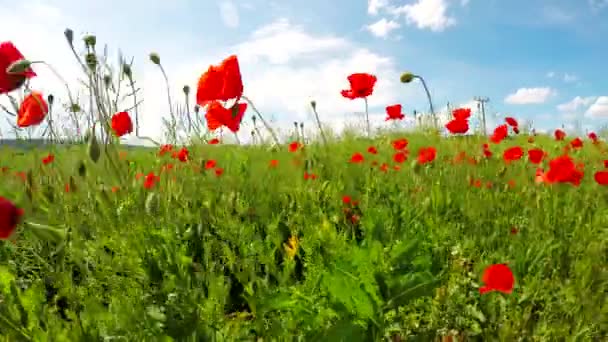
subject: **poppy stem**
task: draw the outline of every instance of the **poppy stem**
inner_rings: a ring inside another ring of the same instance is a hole
[[[316,103],[313,105],[311,104],[312,109],[315,116],[315,117],[321,137],[324,143],[324,145],[327,145],[327,140],[324,132],[322,128],[322,127],[318,113],[316,109]],[[296,136],[298,133],[297,126],[297,122],[296,125]],[[304,139],[303,135],[302,138],[303,139]]]
[[[162,64],[159,63],[158,65],[165,80],[165,82],[167,90],[167,95],[169,107],[169,114],[170,112],[172,122],[171,123],[173,132],[172,133],[174,137],[174,139],[177,139],[175,129],[176,131],[176,121],[175,116],[173,112],[172,99],[171,101],[170,87],[167,75],[162,65]]]
[[[366,121],[366,125],[367,133],[368,137],[371,137],[371,131],[369,117],[369,107],[367,97],[364,97],[365,109]]]
[[[43,61],[35,61],[37,62],[32,62],[32,64],[35,63],[42,64],[46,66],[64,85],[67,91],[69,102],[70,100],[70,108],[72,108],[76,103],[73,99],[69,86],[66,80],[49,64]],[[77,129],[79,129],[79,125],[77,121],[76,122]]]
[[[248,103],[251,108],[257,115],[260,119],[267,130],[268,130],[272,137],[276,145],[280,145],[279,139],[278,138],[275,133],[267,122],[263,117],[249,98],[244,95],[240,97],[245,100]]]
[[[421,76],[417,75],[413,76],[421,81],[421,82],[423,86],[426,93],[430,108],[431,114],[432,114],[434,127],[437,129],[438,122],[437,121],[436,115],[434,109],[431,96],[425,81]]]
[[[234,136],[237,143],[239,145],[241,144],[240,140],[237,133],[238,132],[234,132]]]

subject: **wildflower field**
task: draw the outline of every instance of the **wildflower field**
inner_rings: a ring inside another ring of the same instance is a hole
[[[244,92],[236,55],[202,73],[195,93],[196,110],[167,119],[168,140],[151,149],[125,149],[118,139],[137,130],[137,103],[127,111],[113,100],[113,83],[133,78],[128,64],[121,64],[117,73],[108,74],[95,48],[95,36],[87,36],[85,56],[74,53],[88,78],[90,95],[97,105],[87,108],[67,95],[69,117],[86,132],[75,145],[56,144],[24,151],[0,146],[0,336],[7,341],[410,341],[604,341],[608,334],[608,145],[594,133],[576,138],[559,129],[547,136],[523,131],[513,116],[486,135],[469,133],[470,108],[456,108],[446,126],[448,138],[437,134],[436,120],[433,129],[373,134],[368,127],[365,135],[336,137],[323,130],[322,117],[316,116],[319,135],[310,142],[297,129],[288,139],[280,139]],[[17,131],[45,125],[48,139],[55,140],[60,134],[53,127],[53,99],[28,88],[28,80],[36,76],[33,68],[47,64],[26,60],[11,43],[0,44],[0,93],[12,98]],[[250,115],[261,123],[255,144],[228,144],[208,133],[223,129],[238,135],[243,117]],[[367,101],[377,79],[369,73],[345,75],[344,99]],[[387,104],[387,121],[404,119],[400,104]],[[405,72],[401,82],[409,83],[422,77]],[[68,45],[74,50],[72,32],[66,29]],[[150,62],[161,66],[159,56],[151,53]]]

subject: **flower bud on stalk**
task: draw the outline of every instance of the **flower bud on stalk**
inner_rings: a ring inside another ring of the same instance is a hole
[[[183,88],[183,91],[186,96],[189,95],[190,91],[190,87],[187,85],[186,84]]]
[[[85,35],[83,38],[83,40],[85,44],[86,47],[90,48],[94,48],[96,44],[96,36],[94,35]]]
[[[64,32],[64,36],[65,36],[67,41],[70,46],[73,46],[73,30],[69,29],[71,28],[66,28]]]
[[[410,72],[405,72],[401,75],[400,80],[403,83],[409,83],[414,79],[415,75]]]
[[[149,54],[149,57],[153,64],[160,65],[160,58],[158,54],[153,52]]]
[[[91,71],[95,71],[97,66],[97,58],[94,53],[89,53],[85,55],[85,60],[87,65]]]

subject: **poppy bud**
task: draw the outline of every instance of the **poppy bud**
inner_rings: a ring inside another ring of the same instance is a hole
[[[85,42],[86,47],[95,47],[96,43],[96,36],[94,35],[85,35],[83,38],[84,44]]]
[[[96,69],[97,63],[97,59],[96,55],[92,53],[89,53],[85,55],[85,61],[90,70],[93,71]]]
[[[302,122],[300,122],[300,128],[303,129],[304,125],[304,123]]]
[[[200,106],[199,105],[195,105],[194,110],[195,114],[198,114],[200,110]]]
[[[152,192],[148,194],[148,195],[145,202],[145,208],[146,212],[150,215],[157,213],[159,205],[158,195],[154,192]]]
[[[190,91],[190,87],[187,85],[186,84],[183,88],[183,91],[185,95],[189,95]]]
[[[81,107],[76,103],[72,103],[69,108],[70,112],[74,113],[78,113],[81,112]]]
[[[257,120],[256,115],[254,115],[251,117],[254,124],[255,126],[256,120]]]
[[[64,37],[65,35],[67,42],[68,40],[68,43],[71,47],[73,44],[73,30],[66,28],[64,32]]]
[[[22,74],[26,72],[31,66],[32,62],[28,60],[24,59],[21,59],[9,65],[9,67],[5,71],[9,74]]]
[[[47,101],[50,107],[51,105],[52,107],[54,100],[54,96],[51,94],[50,93],[47,97]]]
[[[80,161],[77,169],[79,176],[84,177],[86,176],[86,167],[83,161]]]
[[[104,74],[103,80],[106,88],[109,88],[111,84],[111,76],[106,74],[105,76]]]
[[[100,148],[94,129],[93,132],[90,136],[90,138],[88,144],[88,154],[92,161],[96,163],[99,159],[101,154],[101,152]]]
[[[414,79],[415,75],[410,72],[404,72],[400,77],[400,81],[403,83],[409,83]]]
[[[129,78],[133,77],[132,76],[132,71],[131,66],[125,63],[122,67],[123,74]]]
[[[152,62],[153,63],[157,65],[160,65],[160,58],[158,54],[154,52],[153,52],[149,54],[149,58]]]
[[[315,102],[314,100],[310,102],[311,106],[313,109],[314,110],[316,110],[316,100]]]

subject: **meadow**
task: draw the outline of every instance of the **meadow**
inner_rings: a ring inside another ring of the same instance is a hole
[[[188,128],[194,139],[163,144],[153,149],[125,149],[118,138],[133,133],[134,124],[126,110],[121,112],[103,92],[104,77],[90,77],[92,97],[100,103],[90,121],[95,123],[80,144],[61,147],[51,145],[24,151],[0,146],[0,230],[3,240],[0,244],[0,335],[7,341],[284,341],[603,341],[608,335],[608,170],[607,144],[594,134],[577,138],[558,130],[548,136],[521,130],[511,117],[488,137],[482,134],[466,135],[470,110],[457,108],[446,127],[453,135],[445,138],[433,130],[335,136],[320,129],[318,137],[309,142],[298,132],[280,142],[243,92],[239,74],[223,64],[218,70],[211,67],[200,79],[195,100],[201,128],[211,131],[223,127],[237,134],[245,110],[254,111],[272,139],[252,144],[227,144]],[[51,118],[43,97],[26,97],[16,107],[18,127],[34,127]],[[342,92],[346,100],[372,96],[370,84],[351,82],[351,89]],[[6,67],[6,76],[23,75],[35,64],[20,57]],[[82,67],[91,76],[100,71],[91,51]],[[387,107],[387,119],[399,121],[403,114]],[[179,119],[166,122],[175,139]],[[401,81],[410,83],[414,75],[405,73]],[[157,54],[149,59],[160,66]],[[24,84],[7,78],[17,88]],[[181,119],[182,128],[193,124]]]

